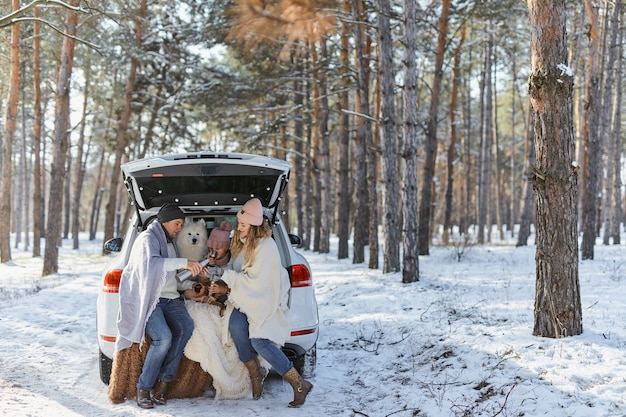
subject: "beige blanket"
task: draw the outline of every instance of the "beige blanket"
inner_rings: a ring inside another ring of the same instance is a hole
[[[200,363],[201,368],[212,376],[217,399],[240,399],[251,395],[251,388],[249,374],[244,364],[240,361],[234,344],[228,330],[228,323],[233,307],[229,302],[223,318],[219,316],[219,307],[187,300],[186,307],[195,324],[194,331],[185,348],[184,355],[191,360]]]

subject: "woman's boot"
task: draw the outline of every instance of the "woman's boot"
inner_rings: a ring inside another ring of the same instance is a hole
[[[257,357],[253,359],[244,363],[249,373],[252,386],[253,399],[257,400],[261,397],[263,389],[263,377]]]
[[[282,376],[290,384],[293,389],[294,393],[294,400],[287,405],[292,408],[296,408],[304,404],[307,394],[312,390],[313,386],[310,382],[301,377],[301,376],[293,366],[289,371]]]

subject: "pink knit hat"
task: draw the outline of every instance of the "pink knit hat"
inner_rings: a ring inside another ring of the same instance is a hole
[[[213,229],[211,232],[207,241],[207,247],[215,249],[228,249],[230,246],[230,233],[232,229],[232,224],[227,221],[222,221],[219,227]]]
[[[253,198],[245,203],[241,210],[238,212],[237,217],[239,221],[252,225],[256,226],[260,226],[263,222],[263,208],[261,202],[258,198]]]

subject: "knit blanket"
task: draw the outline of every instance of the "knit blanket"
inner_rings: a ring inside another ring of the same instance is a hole
[[[160,223],[156,221],[149,225],[147,229],[139,234],[132,247],[128,263],[124,268],[120,282],[119,297],[120,304],[117,321],[118,334],[116,345],[116,351],[120,351],[129,347],[134,343],[139,343],[140,349],[144,342],[146,322],[155,308],[167,277],[164,265],[164,259],[168,257],[167,241],[165,233]]]
[[[213,377],[213,386],[216,392],[216,399],[238,399],[250,396],[251,392],[250,378],[246,367],[239,359],[236,348],[228,330],[228,322],[233,309],[233,305],[228,302],[224,317],[220,317],[218,306],[187,300],[186,307],[195,324],[193,333],[185,348],[184,355],[191,360],[200,363],[201,368]]]

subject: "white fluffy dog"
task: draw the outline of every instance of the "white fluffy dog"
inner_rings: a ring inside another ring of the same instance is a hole
[[[200,261],[206,258],[208,253],[208,249],[207,245],[208,235],[206,224],[204,220],[195,221],[186,219],[182,229],[178,234],[175,241],[180,256],[191,260]]]

